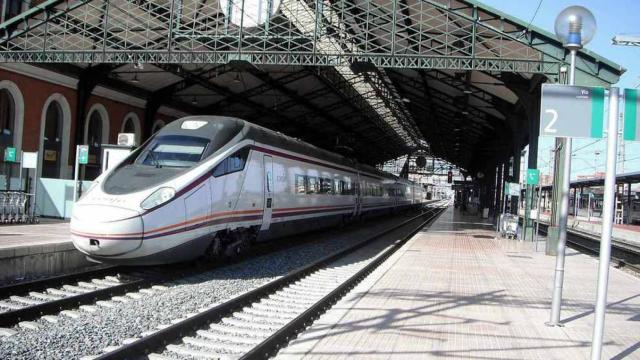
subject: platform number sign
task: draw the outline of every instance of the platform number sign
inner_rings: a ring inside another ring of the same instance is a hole
[[[537,169],[527,169],[526,182],[526,184],[531,185],[538,185],[539,183],[539,177],[540,171]]]
[[[540,117],[540,136],[582,138],[603,138],[604,124],[604,103],[605,95],[604,88],[600,87],[572,86],[567,85],[543,84]]]
[[[78,156],[77,154],[78,160],[78,164],[86,165],[88,163],[89,155],[89,149],[87,145],[81,145],[79,146],[78,147]]]
[[[451,170],[449,170],[447,174],[447,183],[449,183],[449,184],[453,182],[453,174]]]
[[[623,134],[624,140],[631,141],[640,141],[640,91],[636,89],[625,89],[624,95],[625,99],[624,114],[624,125]]]
[[[12,147],[6,147],[4,153],[4,161],[7,162],[16,162],[16,148]]]

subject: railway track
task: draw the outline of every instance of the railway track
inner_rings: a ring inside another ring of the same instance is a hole
[[[77,319],[81,312],[96,312],[102,307],[113,307],[115,302],[127,302],[141,297],[140,292],[152,292],[156,290],[163,290],[163,283],[208,271],[245,260],[249,257],[271,253],[291,247],[291,242],[286,238],[253,247],[251,252],[234,258],[223,259],[216,263],[196,266],[172,266],[144,268],[106,267],[71,274],[63,275],[0,287],[0,337],[13,335],[20,329],[35,329],[38,325],[32,321],[42,319],[54,323],[58,321],[58,315]],[[313,240],[299,239],[292,243],[300,245]]]
[[[640,274],[640,246],[629,243],[612,240],[612,255],[611,259],[617,268],[625,268]],[[567,245],[572,247],[579,251],[593,255],[599,255],[600,238],[592,234],[574,230],[567,230]],[[539,231],[545,235],[547,234],[548,224],[540,223]]]
[[[68,310],[77,308],[83,311],[96,311],[94,303],[100,306],[110,306],[108,300],[123,300],[117,296],[129,294],[151,284],[159,278],[150,272],[144,272],[133,270],[125,270],[120,267],[108,267],[23,283],[10,285],[0,288],[0,327],[8,327],[16,325],[27,328],[36,326],[29,321],[42,317],[49,322],[57,322],[56,317],[50,315],[58,313],[64,316],[74,317],[78,316],[77,311]]]
[[[151,359],[165,359],[190,357],[205,358],[241,358],[245,359],[266,358],[272,355],[329,308],[423,227],[432,222],[444,209],[436,207],[391,228],[361,241],[355,245],[331,255],[227,301],[175,320],[171,325],[161,326],[157,329],[146,333],[136,340],[115,348],[111,348],[93,359],[117,359],[147,357]],[[376,241],[394,231],[410,228],[402,237],[391,244]]]

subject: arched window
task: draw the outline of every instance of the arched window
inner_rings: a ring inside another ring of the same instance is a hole
[[[101,147],[103,140],[103,126],[102,122],[104,121],[99,111],[93,111],[89,118],[87,132],[87,144],[89,147],[89,156],[85,174],[85,180],[93,180],[100,174],[101,168]]]
[[[62,144],[62,135],[63,113],[60,104],[56,101],[52,101],[47,108],[46,113],[43,143],[43,162],[42,177],[49,178],[60,178],[60,168]]]
[[[138,146],[141,142],[141,128],[140,121],[138,117],[135,112],[130,112],[125,116],[124,121],[121,127],[121,133],[130,133],[134,134],[135,142]]]
[[[4,150],[4,148],[13,146],[13,137],[15,122],[15,102],[10,92],[6,89],[0,89],[0,144]]]
[[[136,131],[134,121],[131,117],[127,118],[123,127],[123,132],[126,133],[134,133],[135,135]]]

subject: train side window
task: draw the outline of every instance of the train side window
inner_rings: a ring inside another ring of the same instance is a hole
[[[223,159],[219,164],[214,167],[213,171],[213,175],[214,177],[218,177],[224,175],[226,172],[227,159]]]
[[[245,148],[236,152],[225,159],[220,163],[214,167],[213,172],[213,176],[217,177],[235,172],[241,171],[244,169],[250,150],[249,148]]]
[[[307,179],[307,186],[308,184],[307,194],[314,194],[319,193],[319,183],[318,178],[312,176],[308,176]]]
[[[320,183],[320,186],[319,193],[330,194],[333,192],[333,180],[328,178],[321,178],[319,179]]]
[[[302,175],[295,175],[295,192],[299,194],[306,194],[306,176]]]
[[[343,195],[348,195],[348,194],[346,186],[346,182],[344,180],[340,180],[338,181],[337,182],[337,187],[338,185],[337,193]]]
[[[231,173],[243,170],[245,166],[249,153],[250,149],[248,147],[240,150],[228,157],[227,164],[227,173]]]
[[[346,195],[355,195],[355,189],[353,184],[349,181],[345,182],[345,187]]]

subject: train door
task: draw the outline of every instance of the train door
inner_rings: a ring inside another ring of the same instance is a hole
[[[263,165],[264,171],[263,176],[264,190],[263,215],[262,224],[260,230],[268,230],[270,226],[272,214],[274,195],[273,165],[273,160],[271,156],[265,155],[263,157]]]
[[[355,209],[354,216],[358,216],[361,214],[362,210],[362,190],[360,184],[360,177],[359,173],[358,173],[354,183],[353,186],[353,192],[355,196]]]

